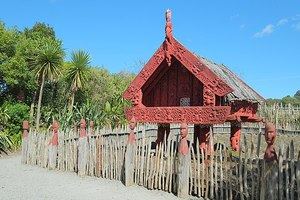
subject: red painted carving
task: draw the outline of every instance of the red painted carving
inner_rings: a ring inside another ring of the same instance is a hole
[[[155,71],[164,59],[165,57],[163,47],[163,45],[162,44],[159,48],[146,64],[139,74],[136,77],[132,82],[125,92],[124,91],[123,97],[128,100],[129,100],[133,99],[138,90],[140,90],[142,87],[150,77]]]
[[[210,143],[210,126],[208,125],[195,125],[194,128],[194,137],[196,137],[197,138],[199,143],[199,147],[204,153],[209,154],[210,154],[209,141]]]
[[[179,145],[179,150],[178,148],[179,153],[181,153],[183,155],[187,155],[189,150],[187,139],[188,133],[188,127],[186,123],[184,122],[182,123],[181,124],[180,129],[180,133],[181,139]]]
[[[22,136],[23,138],[27,138],[28,137],[29,129],[29,123],[26,119],[24,122],[23,120],[22,129],[23,127],[23,132]]]
[[[142,122],[165,123],[181,123],[182,121],[186,121],[186,123],[201,124],[205,124],[224,123],[230,111],[230,107],[225,106],[205,107],[196,106],[194,107],[150,107],[138,108],[136,107],[130,108],[125,111],[126,119],[130,119],[134,116],[137,121]]]
[[[236,115],[248,117],[254,117],[256,113],[258,108],[258,104],[257,103],[253,103],[246,101],[233,101],[235,102],[231,102],[231,114],[235,113]]]
[[[80,137],[86,137],[87,136],[86,129],[86,123],[85,119],[81,119],[80,122]]]
[[[226,83],[210,70],[202,61],[189,51],[174,38],[172,42],[173,53],[174,57],[186,67],[191,73],[214,93],[219,96],[224,96],[229,93],[233,91],[233,89],[229,87]]]
[[[231,114],[227,117],[227,121],[235,121],[242,122],[240,121],[247,122],[258,122],[262,121],[262,118],[257,116],[256,114],[258,107],[258,103],[253,103],[246,101],[233,101],[235,102],[231,102],[230,107],[231,105]]]
[[[159,144],[164,141],[165,137],[167,139],[170,133],[170,124],[158,124],[158,130],[156,144]]]
[[[168,66],[171,66],[172,45],[171,44],[173,39],[172,30],[171,15],[171,11],[169,10],[167,10],[166,15],[166,22],[165,31],[166,37],[163,45],[164,47],[165,54],[165,58],[167,62]]]
[[[166,17],[166,27],[165,29],[166,33],[166,37],[164,42],[147,63],[125,92],[124,92],[123,96],[125,99],[133,101],[136,97],[137,92],[141,89],[146,82],[154,73],[159,67],[164,60],[166,60],[168,66],[171,66],[172,55],[174,57],[200,81],[206,86],[215,94],[219,96],[224,96],[229,93],[233,91],[226,83],[215,74],[196,56],[189,51],[175,39],[172,35],[171,12],[167,10]]]
[[[209,87],[205,86],[203,88],[203,105],[206,106],[215,106],[215,95],[211,90]]]
[[[274,125],[275,124],[270,123],[266,123],[265,126],[265,140],[267,144],[267,147],[265,151],[264,158],[267,162],[277,161],[277,156],[276,151],[274,147],[274,143],[276,138],[276,129]]]
[[[233,151],[239,151],[240,147],[240,143],[241,129],[241,123],[239,122],[231,122],[231,132],[230,139],[231,147]]]
[[[139,107],[143,107],[142,100],[142,95],[143,95],[141,90],[137,90],[132,99],[132,105],[135,106]]]
[[[51,145],[56,146],[58,145],[58,137],[59,123],[56,121],[54,121],[52,125],[52,138],[50,142]]]
[[[172,39],[173,35],[172,37],[172,30],[173,32],[172,27],[171,17],[172,13],[171,15],[171,10],[168,9],[166,12],[166,25],[165,29],[166,39],[168,40]]]
[[[94,121],[90,121],[90,135],[93,135],[94,133]]]
[[[135,128],[137,123],[136,122],[135,118],[133,116],[130,121],[129,126],[130,132],[128,136],[128,143],[133,144],[136,140],[135,136],[134,131]]]

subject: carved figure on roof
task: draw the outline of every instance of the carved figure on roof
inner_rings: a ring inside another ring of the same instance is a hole
[[[164,46],[165,56],[168,66],[171,66],[171,61],[172,47],[171,42],[172,44],[172,29],[171,14],[171,10],[168,9],[166,12],[166,24],[165,29],[166,39],[164,43]]]
[[[170,43],[170,38],[172,38],[172,29],[171,14],[171,10],[168,9],[166,12],[166,21],[165,32],[167,40],[169,40]]]

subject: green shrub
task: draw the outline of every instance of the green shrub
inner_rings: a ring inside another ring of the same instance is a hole
[[[24,120],[28,120],[29,116],[29,106],[25,104],[21,103],[9,102],[5,102],[3,105],[3,107],[7,110],[7,114],[8,114],[10,118],[7,121],[5,128],[9,130],[10,135],[18,134],[21,131],[22,127],[22,123]]]
[[[7,150],[11,148],[12,147],[12,143],[10,138],[9,133],[7,130],[2,130],[4,131],[0,131],[0,156],[2,152],[7,153]]]

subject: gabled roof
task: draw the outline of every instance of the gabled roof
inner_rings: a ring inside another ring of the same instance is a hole
[[[251,88],[240,79],[236,75],[223,65],[218,65],[206,59],[197,56],[192,53],[173,37],[172,32],[171,15],[170,11],[167,11],[166,16],[166,38],[162,44],[131,83],[123,95],[124,99],[131,100],[136,99],[141,93],[141,89],[142,87],[165,59],[170,66],[173,57],[176,59],[202,83],[216,95],[221,96],[226,96],[229,101],[240,100],[247,100],[255,102],[263,101],[263,98],[259,95]]]
[[[205,85],[211,89],[213,93],[219,96],[224,96],[229,93],[233,91],[226,83],[210,70],[208,66],[204,63],[199,60],[198,58],[182,45],[174,38],[172,38],[171,42],[168,47],[169,52],[166,52],[166,48],[167,44],[166,39],[163,43],[155,53],[146,64],[141,71],[132,82],[128,88],[124,93],[124,98],[129,99],[135,98],[131,95],[139,91],[146,82],[157,69],[161,65],[162,61],[166,59],[166,54],[170,52],[170,56],[174,57],[180,62],[200,81]]]
[[[256,102],[261,103],[265,101],[265,99],[254,90],[242,80],[226,66],[222,64],[218,64],[211,61],[203,57],[198,57],[202,62],[206,64],[210,69],[212,71],[219,77],[227,83],[233,90],[234,91],[226,95],[227,100],[230,101],[240,100],[244,100],[252,102]]]

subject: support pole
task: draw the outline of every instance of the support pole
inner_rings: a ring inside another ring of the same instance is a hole
[[[55,169],[57,164],[57,155],[58,141],[58,137],[59,123],[56,121],[54,121],[52,125],[52,137],[49,144],[49,155],[48,153],[49,159],[49,166],[48,164],[49,169]]]
[[[158,124],[158,128],[157,135],[156,145],[158,145],[164,141],[164,137],[165,138],[167,139],[170,133],[170,124],[162,123],[164,124]]]
[[[194,142],[195,146],[197,143],[197,139],[198,139],[199,145],[200,150],[203,150],[204,153],[210,154],[210,150],[211,150],[209,142],[210,142],[210,138],[211,132],[210,134],[211,126],[212,125],[194,125]]]
[[[126,148],[124,169],[125,171],[125,177],[124,182],[125,186],[130,186],[134,184],[134,165],[136,141],[134,130],[136,126],[136,122],[134,116],[130,121],[129,126],[130,132],[128,136],[127,148]]]
[[[238,152],[240,148],[240,144],[241,128],[241,122],[234,121],[236,122],[231,122],[231,130],[230,139],[231,147],[233,151],[237,151]]]
[[[22,164],[27,164],[28,156],[28,142],[29,126],[29,122],[27,121],[23,121],[22,128],[23,128],[22,141],[22,158],[21,160]]]
[[[86,129],[86,121],[83,119],[81,119],[80,124],[80,135],[78,143],[78,174],[79,176],[83,176],[86,174],[88,155],[88,143]]]
[[[187,198],[189,194],[189,172],[191,161],[190,153],[187,140],[188,132],[188,127],[186,123],[182,123],[180,129],[181,140],[180,140],[178,152],[178,169],[177,188],[177,193],[178,197],[183,198]]]

